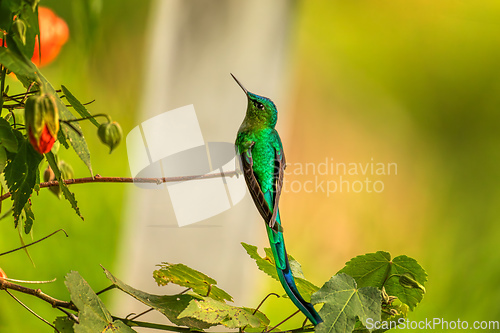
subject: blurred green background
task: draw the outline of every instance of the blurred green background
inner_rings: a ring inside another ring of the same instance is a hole
[[[291,79],[288,106],[292,114],[288,136],[284,141],[288,162],[321,163],[327,158],[346,163],[398,163],[398,175],[379,177],[385,184],[383,193],[336,193],[328,197],[323,193],[296,193],[281,197],[282,213],[287,225],[287,242],[295,244],[293,254],[302,264],[306,276],[318,285],[325,281],[351,258],[364,253],[385,250],[394,256],[405,254],[418,260],[428,273],[427,295],[409,319],[442,318],[449,320],[498,320],[500,316],[499,299],[500,257],[499,244],[500,160],[500,2],[491,0],[477,2],[452,0],[358,1],[299,1],[295,3],[294,23],[290,33],[290,60],[287,66]],[[41,71],[54,85],[64,84],[82,101],[97,100],[89,109],[94,113],[107,112],[122,125],[125,135],[135,124],[134,116],[138,105],[144,56],[145,34],[150,2],[45,0],[41,4],[52,8],[69,24],[70,38],[56,61]],[[33,238],[37,239],[59,228],[64,228],[70,235],[70,242],[61,234],[29,249],[36,268],[21,251],[0,258],[0,265],[10,277],[37,280],[57,278],[58,282],[43,286],[44,292],[66,300],[67,292],[62,283],[68,270],[78,270],[96,290],[108,286],[98,265],[114,269],[126,184],[90,184],[73,186],[85,221],[81,222],[67,204],[43,189],[33,200],[36,219]],[[91,150],[94,172],[103,175],[129,175],[125,145],[120,146],[112,155],[99,143],[93,125],[84,124],[83,128]],[[0,332],[51,331],[5,294],[0,299]],[[1,221],[0,252],[20,245],[10,218]],[[279,300],[266,307],[274,321],[294,311],[288,300]],[[50,320],[60,313],[37,300],[19,295],[37,313]],[[72,152],[67,152],[62,157],[72,164],[78,177],[88,176],[88,171]],[[288,175],[289,181],[305,180],[304,176]],[[276,291],[276,283],[265,290]]]

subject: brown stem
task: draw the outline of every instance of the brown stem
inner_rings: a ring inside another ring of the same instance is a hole
[[[42,292],[41,289],[34,289],[22,286],[5,280],[0,278],[0,290],[9,290],[7,289],[14,290],[20,292],[37,297],[52,305],[52,307],[59,307],[69,309],[75,311],[79,311],[73,303],[60,300],[54,298]]]
[[[147,183],[160,184],[168,182],[176,182],[200,179],[206,179],[222,177],[230,177],[241,174],[237,171],[231,171],[229,172],[212,174],[189,176],[172,177],[150,178],[142,178],[120,177],[104,177],[97,175],[94,177],[90,177],[71,179],[63,180],[66,185],[89,183]],[[47,182],[40,183],[40,188],[59,186],[59,181],[49,181]],[[0,196],[0,202],[10,197],[12,193],[8,192]]]
[[[6,252],[0,253],[0,257],[1,256],[20,250],[23,249],[40,242],[44,240],[61,231],[68,237],[68,235],[64,229],[60,229],[38,240],[26,245],[24,245],[20,247]]]
[[[50,326],[58,333],[60,333],[60,332],[55,326],[39,315],[31,309],[16,297],[7,290],[5,290],[7,294],[8,294],[22,306],[32,314],[39,319],[45,323]]]

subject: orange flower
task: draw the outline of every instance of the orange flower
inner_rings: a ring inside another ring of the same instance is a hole
[[[41,47],[40,51],[41,55],[41,61],[39,55],[39,42],[38,40],[39,36],[36,37],[34,51],[31,61],[39,67],[42,67],[52,62],[58,55],[63,45],[67,42],[69,35],[69,30],[65,21],[59,17],[50,9],[45,7],[39,6],[38,10],[39,14],[39,24],[41,39]],[[7,47],[6,42],[2,42],[2,38],[0,38],[0,45]]]
[[[38,35],[35,44],[35,48],[32,60],[38,67],[42,67],[52,62],[58,55],[62,46],[67,42],[69,35],[69,30],[65,21],[59,17],[50,9],[45,7],[39,6],[38,10],[39,14],[39,21],[41,40],[41,59],[39,58],[38,45]]]

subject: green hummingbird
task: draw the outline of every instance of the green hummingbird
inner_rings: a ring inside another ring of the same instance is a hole
[[[312,305],[304,300],[297,288],[290,267],[285,246],[281,221],[278,205],[283,183],[284,172],[286,164],[282,143],[279,135],[275,128],[277,121],[277,109],[275,105],[270,99],[250,92],[231,74],[233,78],[246,94],[248,101],[246,115],[238,131],[235,144],[240,155],[245,180],[255,204],[266,224],[267,233],[274,258],[279,279],[288,296],[301,312],[315,325],[323,321]]]

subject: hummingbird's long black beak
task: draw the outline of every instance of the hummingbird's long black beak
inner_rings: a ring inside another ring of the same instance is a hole
[[[248,94],[248,90],[244,87],[232,73],[230,73],[233,78],[242,89],[245,93],[246,94]]]

